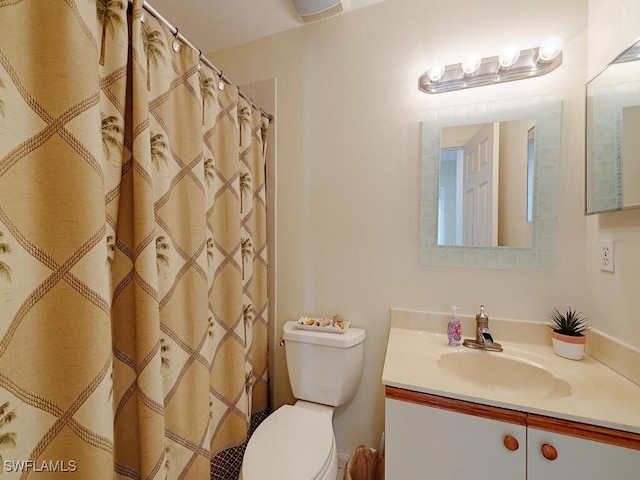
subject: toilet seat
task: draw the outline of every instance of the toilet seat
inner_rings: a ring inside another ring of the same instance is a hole
[[[331,419],[328,415],[307,409],[288,405],[284,405],[266,418],[253,434],[248,444],[243,461],[241,479],[246,480],[316,480],[323,479],[330,468],[335,456],[335,441]]]

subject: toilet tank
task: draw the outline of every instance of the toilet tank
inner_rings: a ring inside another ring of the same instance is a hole
[[[363,362],[365,330],[357,328],[350,328],[343,333],[334,333],[297,329],[295,321],[289,321],[284,326],[283,338],[285,342],[287,366],[291,388],[296,399],[333,406],[339,406],[351,400],[355,394],[360,382]]]

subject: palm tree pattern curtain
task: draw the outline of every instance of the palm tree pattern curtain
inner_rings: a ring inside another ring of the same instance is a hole
[[[253,417],[261,418],[268,408],[267,329],[268,320],[265,173],[265,138],[268,122],[212,70],[199,61],[198,52],[178,42],[166,26],[144,11],[142,0],[0,0],[0,463],[5,478],[180,479],[236,478]]]

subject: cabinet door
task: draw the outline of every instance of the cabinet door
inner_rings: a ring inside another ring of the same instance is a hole
[[[388,398],[385,401],[385,477],[389,479],[434,480],[489,478],[493,480],[526,480],[526,426],[519,425]],[[505,447],[505,436],[512,436],[506,443],[516,450],[511,451]],[[513,439],[518,443],[517,449]]]
[[[528,480],[564,480],[569,479],[592,480],[627,480],[639,478],[640,474],[640,450],[618,446],[591,440],[536,429],[529,427],[528,432]],[[543,456],[542,449],[543,445],[549,445],[545,448],[548,457],[552,458],[554,449],[558,458],[548,460]]]

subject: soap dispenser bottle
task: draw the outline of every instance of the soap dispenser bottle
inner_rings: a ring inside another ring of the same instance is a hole
[[[458,346],[461,344],[462,336],[461,326],[458,314],[459,307],[455,306],[452,306],[452,312],[451,317],[448,323],[447,329],[448,343],[449,346]]]

